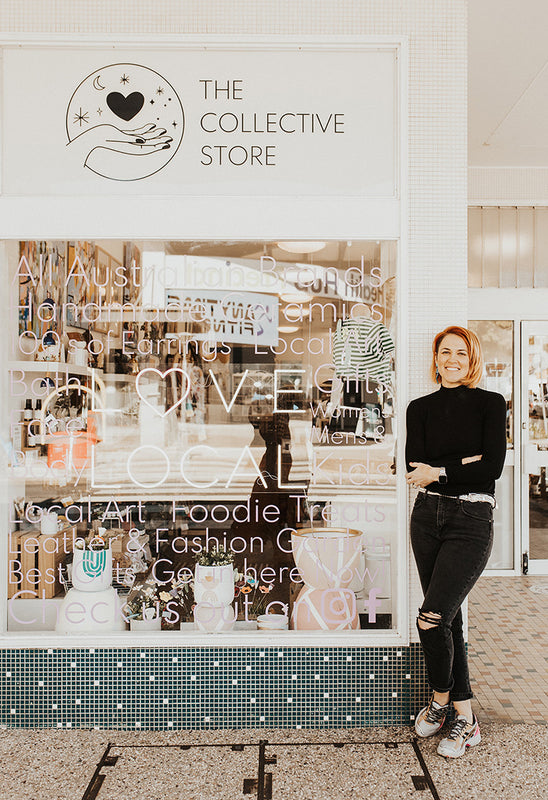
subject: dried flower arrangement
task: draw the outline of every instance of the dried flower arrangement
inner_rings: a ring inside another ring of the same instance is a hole
[[[251,575],[235,571],[235,599],[241,595],[245,602],[239,602],[239,618],[255,618],[264,613],[269,600],[269,595],[273,588],[273,584],[262,584],[255,578]]]
[[[196,556],[196,563],[201,566],[224,566],[233,564],[234,558],[234,554],[217,545],[213,545],[208,549],[203,551]]]

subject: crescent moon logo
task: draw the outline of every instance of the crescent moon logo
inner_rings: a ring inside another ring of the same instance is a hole
[[[109,180],[134,181],[147,178],[165,167],[176,154],[181,144],[185,127],[185,111],[177,91],[167,79],[153,69],[138,63],[116,63],[102,65],[97,63],[91,72],[77,85],[68,102],[65,117],[65,129],[68,142],[76,153],[75,161],[80,160],[83,168]],[[112,126],[118,131],[113,137]],[[127,127],[136,128],[128,132]]]

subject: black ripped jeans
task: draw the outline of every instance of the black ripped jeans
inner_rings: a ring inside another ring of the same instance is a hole
[[[428,679],[432,689],[441,693],[450,692],[450,699],[460,701],[472,698],[463,632],[461,605],[486,566],[491,551],[493,538],[493,508],[489,502],[470,502],[419,492],[411,516],[411,542],[424,594],[424,601],[420,610],[423,614],[429,612],[442,615],[439,624],[426,629],[417,626],[426,664]]]

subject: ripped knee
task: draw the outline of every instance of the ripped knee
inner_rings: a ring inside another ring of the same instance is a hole
[[[417,623],[418,627],[423,630],[427,630],[433,628],[439,627],[441,623],[442,617],[441,613],[438,612],[424,611],[420,608],[418,612]]]

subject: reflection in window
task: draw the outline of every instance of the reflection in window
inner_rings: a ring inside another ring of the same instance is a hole
[[[498,392],[504,396],[507,404],[507,445],[510,450],[513,446],[513,322],[509,320],[473,320],[468,323],[470,328],[478,335],[481,343],[484,360],[484,373],[480,386],[486,390]],[[493,547],[487,569],[512,569],[514,565],[514,492],[513,479],[514,475],[509,456],[507,456],[506,466],[497,484],[497,506],[494,513],[495,533]]]
[[[8,560],[9,630],[49,629],[67,632],[126,630],[128,620],[192,632],[195,609],[194,567],[198,557],[218,547],[232,555],[235,597],[231,605],[238,626],[253,629],[264,612],[287,615],[290,629],[332,631],[389,628],[394,626],[396,551],[395,431],[396,251],[394,242],[275,243],[271,242],[134,242],[44,241],[8,244],[14,296],[10,361],[12,438],[10,485],[12,504]],[[232,611],[201,616],[202,629],[227,630],[233,627]],[[208,603],[217,609],[218,592],[211,587]],[[93,613],[100,599],[103,614]]]
[[[477,335],[481,343],[484,362],[484,373],[480,386],[489,391],[497,392],[503,395],[507,404],[507,442],[510,447],[513,443],[513,320],[470,320],[469,326]]]

